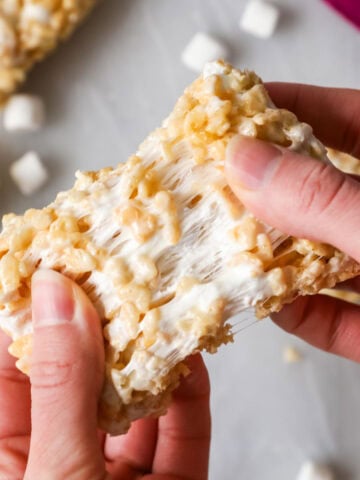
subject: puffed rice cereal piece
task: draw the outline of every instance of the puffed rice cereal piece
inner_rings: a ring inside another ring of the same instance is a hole
[[[328,148],[327,150],[328,156],[330,160],[337,168],[346,173],[356,175],[360,175],[360,159],[354,157],[348,154],[332,149]]]
[[[283,362],[287,364],[291,364],[300,362],[302,360],[302,356],[300,352],[296,347],[289,345],[290,346],[286,346],[283,350]]]

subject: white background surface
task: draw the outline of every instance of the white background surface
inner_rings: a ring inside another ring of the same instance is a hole
[[[282,7],[282,18],[275,36],[268,41],[254,38],[240,31],[237,24],[245,4],[244,0],[105,0],[73,39],[31,74],[25,90],[42,94],[47,104],[49,116],[46,128],[38,134],[8,135],[1,131],[0,156],[0,212],[21,211],[30,206],[41,206],[52,199],[57,190],[70,187],[75,169],[93,169],[124,161],[146,134],[159,124],[172,107],[176,99],[194,76],[179,63],[181,51],[196,31],[203,30],[216,35],[228,44],[232,52],[231,60],[238,66],[254,69],[266,80],[294,81],[345,87],[360,88],[360,34],[318,0],[285,0],[276,2]],[[360,480],[360,366],[322,353],[281,332],[267,320],[237,334],[235,345],[223,348],[216,357],[207,358],[212,380],[213,436],[210,480],[294,480],[301,463],[309,457],[331,463],[337,468],[339,480]],[[30,199],[22,198],[7,176],[8,164],[29,149],[35,149],[41,153],[51,172],[51,181],[40,193]],[[282,348],[289,344],[298,345],[305,358],[300,364],[288,365],[282,364]]]

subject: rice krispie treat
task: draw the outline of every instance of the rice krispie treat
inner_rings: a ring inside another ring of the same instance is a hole
[[[0,327],[14,339],[9,351],[18,358],[18,367],[28,373],[31,356],[32,329],[30,284],[33,273],[40,268],[54,269],[74,279],[86,292],[96,307],[103,324],[106,356],[106,378],[100,405],[100,426],[113,434],[125,432],[133,420],[144,416],[164,413],[181,374],[187,374],[183,361],[188,355],[204,350],[215,353],[219,345],[232,341],[230,317],[245,310],[256,310],[259,319],[277,311],[300,295],[314,294],[360,273],[359,264],[332,246],[291,237],[259,221],[246,210],[227,185],[224,173],[225,150],[230,140],[238,133],[268,141],[327,162],[326,149],[313,135],[311,127],[298,121],[293,113],[275,108],[260,79],[252,72],[238,70],[222,62],[207,64],[202,75],[187,89],[162,127],[151,133],[136,153],[124,164],[94,172],[77,173],[77,181],[71,190],[59,194],[54,202],[42,210],[28,210],[23,216],[5,215],[0,239]]]
[[[35,63],[41,60],[53,50],[62,41],[66,39],[79,24],[95,4],[97,0],[0,0],[0,105],[8,98],[25,79],[28,71]]]

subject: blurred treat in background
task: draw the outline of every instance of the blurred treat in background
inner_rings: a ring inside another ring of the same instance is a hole
[[[66,39],[79,24],[95,4],[96,0],[46,1],[27,0],[23,2],[16,0],[1,0],[0,5],[0,103],[4,102],[26,78],[27,73],[33,65],[42,59],[58,46],[60,42]]]

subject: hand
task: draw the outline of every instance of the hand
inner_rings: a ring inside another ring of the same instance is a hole
[[[180,385],[166,416],[156,419],[145,419],[135,422],[127,435],[112,438],[97,430],[97,405],[103,382],[104,359],[103,340],[99,318],[93,306],[80,288],[68,279],[52,271],[39,271],[34,276],[32,285],[34,344],[30,376],[30,380],[16,369],[14,360],[7,352],[8,340],[4,333],[0,333],[0,480],[21,480],[102,480],[106,479],[137,480],[205,480],[207,476],[210,436],[209,383],[206,369],[200,356],[189,358],[188,364],[192,372]]]
[[[360,183],[332,167],[308,157],[284,150],[258,140],[239,138],[233,140],[228,152],[226,170],[231,187],[244,204],[260,219],[290,235],[331,244],[345,252],[360,263],[360,246],[357,238],[360,233]],[[324,88],[291,84],[269,84],[268,88],[275,103],[294,112],[302,120],[313,126],[315,135],[326,145],[348,153],[360,159],[360,91]],[[360,361],[360,307],[320,295],[309,297],[301,297],[272,317],[275,322],[287,331],[297,335],[312,344],[327,351]],[[353,289],[360,291],[360,277],[349,282]]]

